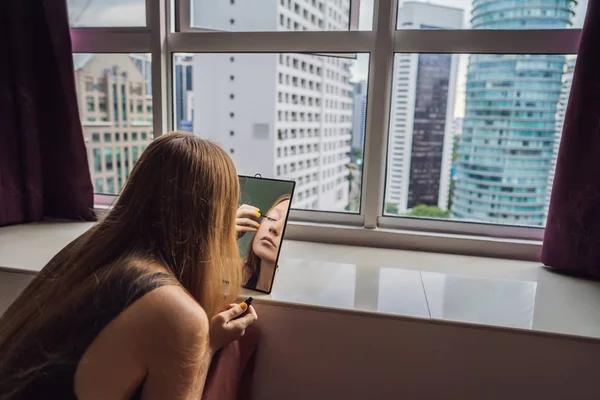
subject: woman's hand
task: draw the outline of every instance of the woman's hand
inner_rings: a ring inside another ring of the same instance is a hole
[[[230,304],[228,310],[222,312],[216,315],[211,319],[209,328],[210,336],[210,349],[213,354],[220,349],[243,336],[247,327],[251,325],[257,320],[257,316],[256,312],[252,306],[248,307],[248,311],[244,316],[237,318],[246,311],[246,304],[242,303],[244,308],[239,304]]]
[[[256,221],[261,215],[259,209],[255,207],[248,205],[244,204],[237,209],[236,216],[236,228],[237,238],[240,239],[245,233],[250,232],[256,232],[261,225]]]

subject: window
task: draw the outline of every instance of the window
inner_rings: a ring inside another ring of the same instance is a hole
[[[387,179],[388,183],[385,196],[385,215],[442,218],[515,225],[543,226],[546,218],[556,156],[575,64],[575,56],[551,54],[418,54],[402,53],[395,56],[394,89],[409,92],[409,113],[399,106],[400,102],[393,94],[390,119]],[[414,76],[414,84],[398,80],[402,76]],[[399,67],[409,65],[408,70]]]
[[[251,6],[239,5],[244,8],[244,14],[236,14],[238,21],[231,19],[227,25],[220,17],[228,10],[215,6],[214,0],[187,0],[193,4],[190,20],[191,27],[213,30],[246,32],[251,31],[267,31],[273,29],[266,22],[264,15],[276,14],[278,9],[277,3],[268,1],[253,1]],[[298,30],[318,31],[329,30],[342,31],[350,29],[351,15],[350,1],[345,0],[345,7],[339,7],[336,0],[326,0],[325,4],[340,10],[336,18],[332,18],[326,28],[322,19],[318,19],[308,9],[300,7],[298,3],[282,5],[278,7],[292,10],[295,19],[302,19],[302,24],[285,18],[283,13],[279,14],[279,28],[283,30]],[[371,29],[371,21],[367,18],[361,18],[360,29]],[[372,14],[365,11],[370,11],[367,7],[361,8],[361,13],[366,12],[370,18]],[[321,13],[326,5],[321,5]],[[351,10],[357,13],[358,10]],[[368,2],[373,0],[365,0]]]
[[[292,75],[292,81],[299,86],[291,95],[291,104],[282,105],[278,101],[285,98],[289,90],[278,84],[282,79],[282,73],[275,71],[281,60],[289,58],[292,66],[301,69],[303,65],[318,65],[323,69],[331,60],[339,57],[298,54],[193,53],[176,53],[173,59],[187,58],[192,66],[192,80],[199,86],[192,91],[194,122],[192,132],[204,132],[204,136],[233,150],[232,126],[249,127],[246,138],[247,150],[257,153],[274,149],[276,140],[285,140],[283,130],[289,130],[289,139],[299,141],[283,151],[278,149],[270,167],[259,157],[252,159],[245,156],[245,152],[230,152],[239,172],[248,175],[259,173],[266,177],[272,176],[276,170],[275,164],[289,157],[294,157],[291,171],[304,170],[310,159],[314,158],[319,138],[305,135],[308,130],[318,129],[320,123],[312,112],[307,112],[305,88],[308,76],[300,78]],[[345,92],[335,95],[336,106],[324,112],[333,121],[331,137],[339,141],[349,141],[352,136],[346,133],[352,131],[352,109],[341,106],[352,101],[352,82],[362,82],[366,89],[366,70],[353,72],[356,65],[368,66],[368,54],[359,54],[355,56],[340,58],[338,66],[328,68],[336,71],[337,75],[327,80],[332,87],[344,88]],[[324,194],[319,210],[324,211],[357,212],[360,204],[360,190],[352,191],[352,200],[357,206],[349,209],[349,197],[340,197],[335,194],[339,191],[348,192],[348,181],[344,178],[350,173],[347,166],[351,160],[351,146],[341,146],[328,151],[336,157],[335,167],[341,167],[333,173],[334,182]],[[222,118],[222,104],[228,102],[228,91],[220,89],[219,82],[228,86],[234,85],[240,99],[250,99],[240,105],[244,108],[252,107],[252,112],[229,112],[229,118]],[[229,83],[229,64],[233,57],[238,68],[236,82]],[[362,171],[362,163],[355,168],[357,181]],[[326,97],[325,93],[314,91],[312,97]],[[293,207],[308,207],[311,203],[295,203]],[[182,85],[175,75],[174,89]],[[174,104],[181,102],[176,91],[173,100]],[[357,121],[364,125],[365,112]],[[306,105],[297,104],[301,95]],[[310,147],[313,154],[307,156],[306,149]],[[323,79],[317,77],[313,68],[313,79]],[[256,70],[265,72],[257,75]]]
[[[237,2],[226,1],[217,7],[213,0],[183,0],[174,5],[187,12],[175,27],[167,20],[168,30],[178,32],[163,39],[173,55],[152,64],[149,52],[158,46],[156,28],[107,30],[90,28],[80,31],[76,26],[146,26],[145,0],[129,0],[124,2],[68,0],[75,51],[93,51],[97,54],[74,54],[82,124],[94,183],[101,178],[106,192],[117,193],[122,187],[136,157],[125,152],[125,145],[145,149],[155,129],[183,129],[216,140],[232,156],[240,173],[302,179],[303,201],[297,200],[291,217],[309,221],[456,233],[484,234],[494,236],[541,239],[562,120],[586,2],[563,0],[448,0],[381,2],[377,11],[372,0],[324,0]],[[105,172],[105,147],[113,147],[113,171]],[[93,132],[114,134],[113,142],[94,140]],[[96,172],[94,148],[100,150],[100,172]],[[390,28],[385,19],[397,13],[396,22]],[[335,29],[335,40],[319,32]],[[161,101],[152,107],[153,91]],[[362,196],[363,183],[368,183],[369,192]],[[133,130],[141,134],[142,143],[134,138]],[[244,140],[244,152],[235,143]],[[497,223],[512,225],[509,231]],[[360,35],[355,35],[357,16]],[[539,29],[549,31],[540,38]],[[483,35],[478,29],[491,29]],[[379,183],[386,184],[379,194]]]
[[[69,0],[67,1],[69,16],[69,22],[72,27],[115,27],[142,26],[146,25],[146,0],[131,0],[118,2],[110,1]]]
[[[531,0],[514,1],[502,0],[488,2],[477,0],[453,0],[449,3],[443,0],[434,0],[430,2],[414,2],[407,0],[399,0],[398,12],[397,29],[548,29],[581,28],[587,5],[586,1],[577,3],[569,0],[553,0],[547,3],[543,1]],[[428,18],[420,19],[423,14]],[[443,18],[434,17],[443,14]]]
[[[101,178],[96,178],[94,181],[94,189],[96,193],[103,193],[104,191],[103,179]]]
[[[113,169],[113,160],[112,149],[111,147],[107,147],[104,149],[105,159],[105,170],[108,171],[112,171]]]
[[[96,148],[94,149],[93,150],[94,170],[96,172],[101,172],[102,170],[102,159],[101,150],[97,148]]]
[[[142,132],[141,135],[142,140],[147,140],[147,134],[146,132]]]
[[[119,130],[132,125],[137,129],[152,130],[153,117],[151,112],[143,113],[152,101],[151,63],[149,54],[129,53],[111,53],[93,54],[75,53],[73,57],[75,69],[75,76],[83,130],[86,137],[90,134],[91,140],[88,146],[94,145],[94,167],[90,169],[93,182],[102,177],[103,171],[114,171],[116,163],[117,185],[113,179],[112,185],[107,180],[103,191],[108,194],[116,194],[115,190],[119,191],[126,177],[125,170],[121,170],[120,160],[113,160],[114,154],[119,155],[128,140],[128,133]],[[98,82],[94,87],[94,92],[98,97],[98,109],[88,106],[95,99],[85,94],[86,82]],[[96,115],[101,112],[106,116],[102,123],[103,139],[101,144],[101,133],[97,132],[99,124],[97,121],[90,121],[89,115]],[[126,115],[130,108],[128,104],[136,106],[136,114]],[[131,140],[138,140],[138,132],[131,132]],[[99,169],[96,165],[96,147],[99,153]],[[141,138],[147,140],[147,133],[143,133]],[[112,141],[114,133],[114,143]]]

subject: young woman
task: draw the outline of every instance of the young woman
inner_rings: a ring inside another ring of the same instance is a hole
[[[255,235],[251,243],[245,263],[244,272],[247,287],[264,291],[269,291],[273,278],[282,235],[285,227],[285,221],[290,205],[290,196],[286,195],[281,197],[275,201],[271,208],[263,218],[262,223],[257,225],[254,231]],[[238,226],[238,230],[243,229],[248,230],[249,225],[247,222],[244,227]],[[246,211],[241,207],[238,211],[238,217]],[[245,214],[250,214],[251,210]]]
[[[238,177],[231,159],[215,144],[184,133],[171,133],[159,137],[151,143],[136,164],[125,187],[112,210],[90,230],[65,248],[49,262],[0,319],[0,399],[200,399],[212,355],[219,349],[242,336],[245,329],[258,318],[252,306],[243,317],[234,319],[247,311],[238,305],[228,304],[236,297],[241,280],[241,263],[236,242],[235,216],[239,197]]]

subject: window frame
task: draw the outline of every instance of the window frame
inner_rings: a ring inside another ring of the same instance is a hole
[[[530,30],[396,30],[398,0],[374,0],[372,30],[325,31],[223,32],[190,27],[190,0],[146,0],[147,27],[71,28],[73,52],[94,53],[150,53],[152,60],[152,108],[154,137],[173,129],[174,93],[173,54],[180,53],[369,53],[369,64],[360,212],[356,214],[308,210],[294,210],[290,213],[291,237],[344,244],[357,244],[470,254],[497,256],[507,256],[514,245],[530,247],[513,257],[539,260],[538,251],[545,228],[450,220],[384,216],[388,139],[394,60],[395,53],[433,53],[576,54],[582,29]],[[108,207],[116,196],[96,195],[96,203],[100,209]],[[358,26],[358,12],[351,14],[351,27]],[[442,238],[456,247],[436,245]],[[473,240],[493,244],[473,247]],[[351,0],[354,10],[358,11],[359,0]]]

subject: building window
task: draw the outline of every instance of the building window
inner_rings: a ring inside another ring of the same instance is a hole
[[[101,141],[100,138],[100,133],[92,133],[92,142],[95,143],[99,143]]]
[[[116,194],[115,187],[115,182],[114,177],[109,177],[106,179],[107,185],[107,193],[110,194]]]
[[[96,193],[103,193],[104,191],[103,179],[101,178],[96,178],[94,181],[94,189]]]
[[[111,133],[104,133],[104,142],[109,143],[112,141],[112,137]]]
[[[138,133],[136,132],[132,132],[132,141],[137,141],[138,139]]]
[[[102,158],[101,150],[97,148],[96,148],[94,149],[93,149],[94,169],[95,172],[101,172],[102,170],[102,161],[101,156]]]
[[[108,147],[104,149],[105,159],[105,165],[106,171],[112,171],[113,169],[113,161],[112,148],[110,147]]]
[[[141,136],[142,140],[147,140],[147,133],[145,132],[141,132]]]

